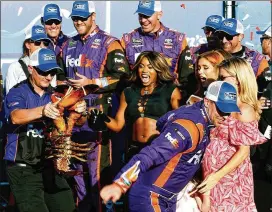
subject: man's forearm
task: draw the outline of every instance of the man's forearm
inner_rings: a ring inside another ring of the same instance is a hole
[[[45,106],[41,106],[39,107],[38,107],[30,109],[17,109],[11,112],[11,115],[10,115],[12,123],[15,124],[26,124],[38,119],[42,118],[43,114],[43,111]]]

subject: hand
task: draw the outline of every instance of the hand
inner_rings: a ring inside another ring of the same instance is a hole
[[[84,100],[80,100],[82,101],[77,102],[76,106],[75,111],[79,113],[82,113],[86,111],[86,102]]]
[[[207,192],[202,195],[203,202],[202,200],[201,211],[202,212],[209,212],[210,210],[210,191]]]
[[[197,186],[198,192],[203,194],[204,193],[208,192],[209,191],[213,188],[215,187],[215,186],[221,178],[219,177],[217,173],[211,173],[211,174],[207,176],[203,182],[199,185]]]
[[[89,83],[90,81],[87,77],[76,72],[76,75],[81,79],[69,79],[69,83],[74,87],[79,88],[89,84],[91,83]]]
[[[45,116],[52,119],[56,119],[60,116],[60,112],[59,111],[56,107],[55,105],[50,102],[51,103],[46,104],[43,108],[42,112],[42,116]]]
[[[121,188],[114,183],[113,184],[105,186],[100,192],[100,195],[105,205],[108,201],[112,201],[114,203],[118,200],[119,200],[122,194],[122,192]]]
[[[89,114],[88,120],[88,124],[90,128],[96,131],[100,131],[107,130],[107,126],[106,126],[105,122],[110,122],[110,120],[103,112],[96,109],[92,109]]]

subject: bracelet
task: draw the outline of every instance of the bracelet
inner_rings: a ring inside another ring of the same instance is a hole
[[[100,79],[102,87],[105,87],[109,85],[108,81],[106,77],[104,77]]]
[[[117,185],[121,190],[124,195],[126,193],[123,187],[117,183],[115,182],[112,183],[116,185]]]

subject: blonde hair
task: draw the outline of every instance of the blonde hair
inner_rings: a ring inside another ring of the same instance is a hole
[[[253,108],[256,113],[256,117],[258,121],[259,120],[261,112],[261,108],[258,99],[257,94],[258,96],[258,88],[256,78],[253,70],[251,66],[245,59],[236,57],[231,58],[223,61],[219,66],[219,68],[223,68],[224,69],[232,76],[236,77],[236,78],[238,82],[238,93],[240,101],[249,105]]]
[[[199,79],[197,70],[198,62],[199,60],[203,58],[210,62],[214,68],[214,69],[215,72],[218,78],[219,74],[219,70],[218,65],[225,59],[232,57],[232,55],[228,53],[223,50],[214,50],[206,52],[205,52],[199,55],[197,59],[195,70],[195,73],[197,81],[197,91],[194,93],[199,96],[204,96],[204,89],[202,86],[202,84]]]

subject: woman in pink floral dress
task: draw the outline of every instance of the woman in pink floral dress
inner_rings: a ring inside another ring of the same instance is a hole
[[[258,122],[260,115],[260,109],[257,97],[257,85],[254,73],[250,65],[243,59],[234,57],[224,61],[219,66],[220,74],[220,79],[228,82],[236,86],[238,93],[238,105],[241,113],[234,113],[229,117],[223,120],[221,126],[214,128],[211,132],[211,141],[205,152],[202,165],[204,177],[204,181],[198,186],[200,193],[209,195],[210,201],[210,205],[206,205],[204,212],[212,211],[213,212],[252,212],[257,211],[254,201],[253,182],[253,175],[252,168],[249,156],[250,149],[250,145],[254,145],[262,143],[266,141],[265,137],[258,131]],[[226,97],[231,99],[233,94],[228,93]]]

